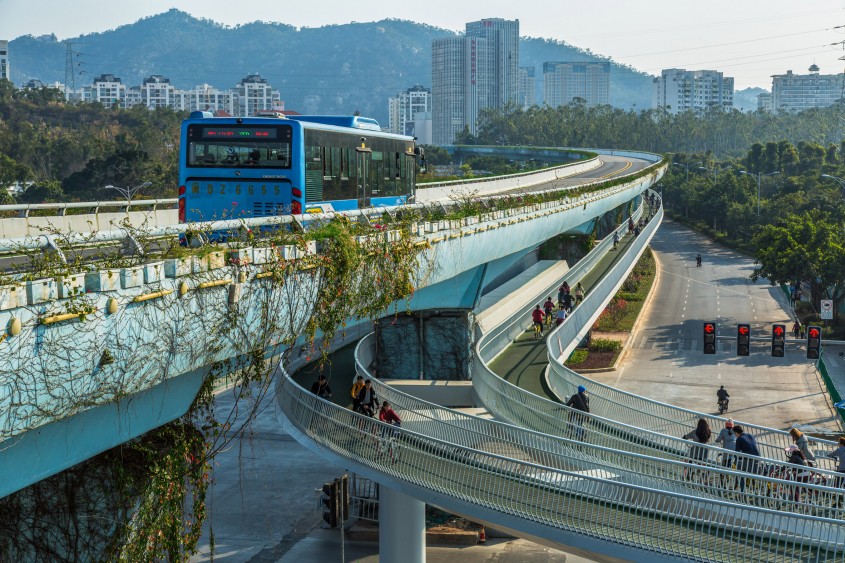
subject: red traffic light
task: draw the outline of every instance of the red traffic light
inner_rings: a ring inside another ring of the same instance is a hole
[[[705,323],[704,326],[704,331],[709,334],[715,332],[715,326],[711,323]]]
[[[749,327],[745,325],[739,325],[738,328],[738,332],[739,334],[744,336],[748,334],[749,334]]]
[[[784,335],[785,330],[783,326],[781,325],[775,325],[773,328],[773,333],[774,335],[779,337]]]
[[[819,330],[815,327],[811,327],[809,330],[808,334],[809,338],[819,338],[820,334]]]

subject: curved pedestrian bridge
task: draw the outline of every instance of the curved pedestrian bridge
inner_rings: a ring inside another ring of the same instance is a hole
[[[828,468],[817,468],[807,483],[796,481],[795,471],[783,462],[783,448],[792,441],[786,432],[742,423],[757,439],[763,460],[735,453],[723,465],[718,447],[707,446],[709,464],[689,463],[689,442],[679,438],[700,418],[708,419],[712,427],[722,427],[724,419],[663,404],[590,381],[563,366],[563,361],[579,342],[630,271],[662,219],[662,209],[568,319],[547,338],[548,385],[560,397],[567,397],[582,383],[590,388],[592,413],[588,415],[519,389],[495,375],[487,365],[508,342],[525,329],[533,302],[481,336],[476,347],[472,386],[481,403],[497,420],[478,417],[429,403],[377,382],[377,391],[403,418],[402,429],[392,428],[315,397],[280,373],[278,395],[288,430],[306,446],[344,467],[380,482],[383,487],[550,546],[567,546],[628,560],[773,561],[845,561],[845,512],[842,489],[836,486],[836,474]],[[566,275],[572,285],[607,252],[610,236]],[[369,376],[373,344],[370,337],[361,342],[356,353],[359,373]],[[815,441],[817,451],[832,448],[829,442]],[[399,532],[382,519],[388,536]],[[735,469],[755,466],[753,474]],[[539,294],[556,289],[557,282]]]

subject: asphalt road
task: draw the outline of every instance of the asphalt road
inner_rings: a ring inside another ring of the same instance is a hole
[[[716,390],[723,384],[731,395],[729,416],[751,423],[778,428],[788,428],[794,425],[839,430],[840,425],[811,361],[806,359],[803,343],[788,339],[784,358],[771,358],[769,341],[752,343],[750,357],[736,357],[735,335],[738,323],[750,323],[753,337],[770,337],[772,323],[784,323],[790,329],[793,321],[787,302],[779,287],[772,287],[765,281],[752,282],[753,259],[717,245],[679,224],[666,220],[651,242],[658,264],[657,284],[638,326],[629,341],[626,355],[615,372],[591,375],[595,380],[664,402],[705,412],[716,412]],[[716,355],[703,355],[703,321],[716,321],[718,335],[730,338],[718,340]],[[695,256],[699,251],[704,258],[702,268],[695,267]]]

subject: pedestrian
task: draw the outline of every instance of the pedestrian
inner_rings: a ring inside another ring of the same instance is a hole
[[[364,388],[358,393],[359,408],[361,413],[371,417],[375,416],[375,409],[378,408],[379,404],[376,394],[372,386],[372,380],[366,379]]]
[[[800,323],[796,320],[794,324],[793,325],[792,330],[794,338],[799,338],[800,332]]]
[[[704,418],[700,418],[695,429],[688,433],[682,438],[696,442],[690,449],[690,457],[692,461],[699,463],[706,462],[708,457],[707,450],[698,444],[707,444],[710,440],[712,434],[708,424]]]
[[[724,426],[713,443],[718,444],[726,451],[733,452],[736,450],[736,436],[733,431],[734,423],[732,419],[725,420]],[[722,453],[722,466],[727,468],[731,467],[733,460],[733,455],[726,453]]]
[[[575,299],[576,305],[583,301],[586,292],[583,286],[579,280],[575,287]]]
[[[616,250],[619,242],[619,236],[618,231],[614,231],[613,236],[613,249]]]
[[[749,473],[756,474],[758,467],[758,460],[753,458],[760,458],[760,453],[756,445],[756,441],[752,435],[745,433],[741,425],[735,425],[733,430],[736,436],[736,451],[751,457],[738,457],[737,464],[737,470]],[[745,483],[745,479],[740,479],[740,489],[744,492]]]
[[[829,458],[836,459],[838,463],[836,471],[840,474],[837,480],[836,486],[842,487],[845,482],[845,437],[839,437],[839,447],[825,455]]]
[[[809,445],[809,440],[801,431],[796,428],[791,428],[789,432],[793,439],[795,444],[802,453],[809,466],[816,466],[816,457]]]
[[[365,382],[363,376],[358,375],[351,388],[351,395],[353,402],[353,412],[360,412],[360,401],[357,399],[361,391],[365,386]]]
[[[807,483],[810,477],[810,473],[807,468],[808,464],[804,455],[797,445],[792,444],[784,449],[788,457],[787,461],[789,464],[797,466],[794,470],[795,473],[794,480],[801,483]],[[805,490],[796,486],[794,496],[794,500],[798,503],[802,491]]]
[[[312,384],[311,391],[313,393],[319,397],[326,399],[332,396],[330,387],[326,378],[324,374],[320,374],[317,381]]]
[[[584,425],[586,418],[582,413],[590,413],[589,398],[586,392],[586,388],[581,384],[577,389],[577,393],[573,394],[565,405],[573,409],[569,415],[570,421],[574,426],[575,430],[574,434],[576,440],[583,441],[585,432]]]

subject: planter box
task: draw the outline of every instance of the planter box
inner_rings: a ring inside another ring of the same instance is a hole
[[[126,289],[142,286],[144,282],[144,270],[143,266],[134,266],[134,267],[121,268],[120,272],[121,288]]]
[[[433,222],[426,222],[424,225],[426,234],[427,233],[433,233],[437,231],[438,229],[437,223]]]
[[[270,262],[274,262],[278,260],[278,258],[274,248],[268,247],[263,248],[253,248],[253,262],[256,264],[264,264]]]
[[[142,265],[143,271],[144,283],[149,284],[161,282],[164,278],[164,262],[160,261]]]
[[[297,246],[293,245],[286,245],[279,248],[280,254],[281,259],[286,260],[293,260],[298,258],[304,255],[304,252],[300,250]]]
[[[193,257],[187,256],[188,257],[164,259],[164,272],[167,278],[175,278],[188,275],[193,272]]]
[[[85,275],[85,286],[86,292],[97,292],[114,291],[120,289],[120,270],[116,269],[111,269],[94,272],[90,272]]]
[[[85,292],[85,273],[79,273],[61,277],[61,280],[57,280],[58,284],[58,294],[59,298],[66,299]]]
[[[253,251],[252,246],[240,249],[234,249],[230,251],[229,256],[230,263],[233,265],[238,265],[243,266],[253,262]]]
[[[58,285],[55,279],[40,279],[26,282],[27,301],[29,305],[33,305],[48,301],[55,300],[58,295]]]
[[[370,241],[370,237],[366,235],[359,235],[355,236],[355,238],[356,243],[360,246],[364,246],[368,245]]]
[[[0,286],[0,310],[6,310],[26,306],[27,304],[27,292],[23,283],[17,283],[8,285]]]
[[[385,232],[385,238],[386,242],[391,243],[398,242],[401,238],[401,231],[397,230],[389,230]]]
[[[193,268],[194,273],[198,273],[223,268],[226,264],[225,251],[214,251],[202,257],[194,257]]]

